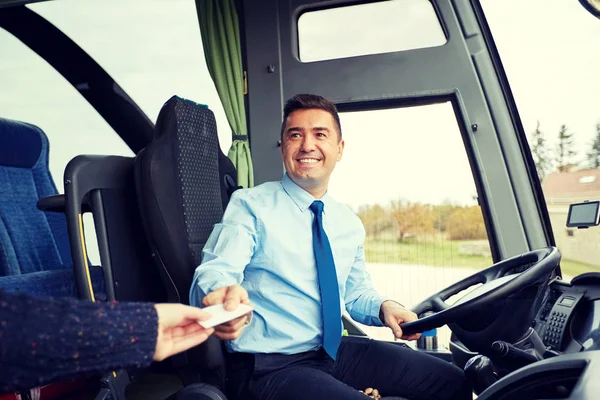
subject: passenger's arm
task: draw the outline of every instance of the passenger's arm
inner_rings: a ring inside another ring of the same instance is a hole
[[[158,319],[158,324],[156,346],[155,352],[153,358],[156,361],[161,361],[175,354],[185,351],[202,343],[215,331],[211,328],[205,329],[197,322],[209,319],[211,314],[197,308],[181,304],[163,304],[154,304]]]
[[[0,393],[38,386],[59,379],[107,371],[125,367],[147,367],[153,360],[159,360],[203,342],[212,333],[212,329],[203,329],[196,321],[208,318],[205,312],[196,308],[178,304],[122,303],[98,303],[68,299],[37,298],[21,294],[10,294],[0,291],[0,384]]]
[[[361,323],[372,326],[384,326],[379,317],[380,308],[383,302],[389,299],[382,296],[373,288],[371,278],[366,269],[364,248],[361,244],[357,250],[354,264],[351,269],[346,284],[345,298],[344,298],[346,309],[352,318]]]
[[[247,266],[259,244],[258,239],[259,220],[256,215],[247,192],[243,190],[239,190],[233,193],[221,223],[216,224],[202,252],[202,263],[196,269],[190,293],[190,305],[201,306],[206,295],[218,289],[241,284],[245,267]]]

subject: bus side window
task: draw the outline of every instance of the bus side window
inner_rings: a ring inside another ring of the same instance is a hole
[[[340,113],[345,145],[343,157],[334,171],[330,184],[330,192],[334,198],[349,205],[361,219],[366,231],[365,253],[368,270],[378,291],[410,307],[437,291],[492,264],[490,249],[482,213],[477,201],[477,192],[456,117],[451,104],[447,102],[432,105],[380,110]],[[390,340],[394,339],[389,329],[365,327],[366,331],[375,337]],[[444,327],[440,332],[440,340],[446,344],[449,340],[449,331]]]

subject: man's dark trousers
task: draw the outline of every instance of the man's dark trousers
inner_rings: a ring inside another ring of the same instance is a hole
[[[472,400],[472,393],[461,369],[443,360],[396,344],[356,337],[343,337],[335,362],[322,350],[291,355],[273,354],[248,354],[236,353],[232,355],[232,370],[230,374],[230,383],[236,386],[237,400],[248,400],[252,397],[256,400],[365,400],[369,398],[358,391],[371,387],[378,389],[382,396],[399,396],[414,400]],[[240,385],[245,387],[239,393]],[[248,396],[247,391],[253,396]]]

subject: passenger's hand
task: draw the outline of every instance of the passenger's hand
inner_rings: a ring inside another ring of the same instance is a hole
[[[224,304],[224,308],[229,311],[235,310],[240,303],[251,305],[249,300],[247,291],[240,285],[233,285],[218,289],[206,295],[202,301],[203,306],[209,306],[217,304]],[[216,326],[214,335],[222,340],[233,340],[238,338],[241,334],[243,329],[250,320],[250,313],[226,323]]]
[[[414,321],[418,319],[418,316],[398,303],[389,300],[383,302],[380,308],[380,318],[385,325],[392,329],[395,337],[399,339],[410,340],[417,340],[421,335],[420,333],[409,335],[408,336],[404,335],[399,325],[401,323]]]
[[[214,329],[206,329],[199,325],[198,321],[206,320],[210,318],[210,314],[196,307],[187,306],[182,304],[156,304],[155,307],[158,317],[158,332],[155,353],[153,359],[156,361],[161,361],[168,357],[191,348],[203,342],[213,333]]]

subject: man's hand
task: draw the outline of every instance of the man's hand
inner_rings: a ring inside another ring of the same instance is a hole
[[[394,301],[387,300],[383,302],[380,308],[380,318],[385,325],[392,329],[395,337],[399,339],[410,340],[417,340],[421,335],[417,333],[407,336],[403,335],[402,330],[399,325],[404,322],[410,322],[418,319],[417,315]]]
[[[360,392],[365,394],[371,398],[376,399],[381,399],[381,395],[377,389],[369,388],[368,388],[363,391],[361,389]]]
[[[206,320],[210,318],[209,314],[196,307],[187,306],[182,304],[156,304],[155,307],[158,318],[158,328],[156,348],[153,358],[156,361],[161,361],[168,357],[191,348],[205,341],[214,331],[212,328],[206,329],[199,325],[198,321]]]
[[[218,289],[208,294],[203,298],[202,303],[205,307],[217,304],[224,304],[224,308],[229,311],[235,310],[240,303],[251,305],[249,300],[247,291],[240,285],[233,285]],[[233,340],[239,337],[245,325],[249,320],[251,314],[247,314],[223,324],[216,326],[214,335],[222,340]]]

